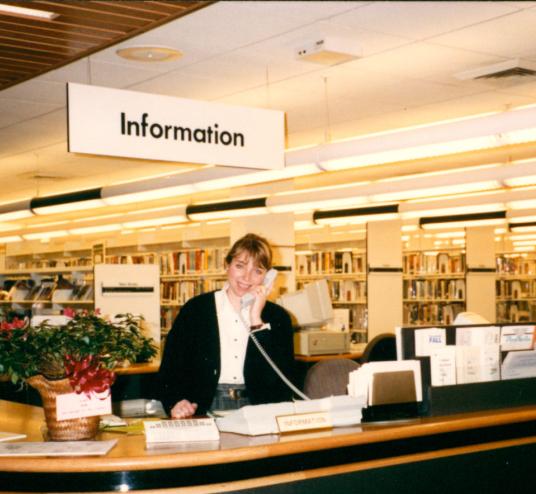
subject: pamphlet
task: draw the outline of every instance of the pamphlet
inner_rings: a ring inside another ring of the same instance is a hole
[[[430,356],[436,349],[444,347],[446,344],[446,332],[445,328],[428,328],[424,329],[415,329],[415,355],[421,357]]]
[[[432,386],[437,386],[456,385],[456,347],[451,345],[449,346],[439,347],[432,350],[430,355],[431,369],[431,382]]]
[[[498,345],[500,342],[500,328],[497,326],[482,326],[478,327],[460,327],[456,328],[456,345],[474,346],[491,345]]]
[[[531,350],[534,348],[536,335],[535,326],[503,326],[501,329],[501,337],[500,342],[502,351],[523,350]]]
[[[456,346],[456,370],[457,384],[462,384],[500,380],[499,366],[500,358],[500,346],[497,344],[495,345],[463,346]]]
[[[512,351],[507,354],[503,362],[501,371],[502,379],[512,379],[521,378],[536,377],[536,350],[529,351]]]
[[[105,441],[60,441],[38,442],[19,442],[0,444],[0,456],[87,456],[106,455],[115,445],[118,440],[109,440]]]

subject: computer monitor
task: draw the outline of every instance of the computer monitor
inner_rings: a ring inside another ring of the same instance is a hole
[[[276,301],[289,312],[292,322],[295,327],[320,327],[333,317],[333,313],[332,304],[327,283],[325,279],[321,279],[307,284],[304,288],[295,292],[284,294]]]

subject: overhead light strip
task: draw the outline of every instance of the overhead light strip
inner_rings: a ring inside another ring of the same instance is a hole
[[[9,15],[26,17],[49,20],[53,20],[59,16],[59,14],[52,12],[37,9],[21,7],[10,5],[4,4],[0,4],[0,13],[3,13]]]

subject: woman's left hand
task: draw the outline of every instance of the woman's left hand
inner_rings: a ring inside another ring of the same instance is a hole
[[[261,316],[262,311],[266,303],[268,293],[266,287],[263,285],[258,285],[252,289],[250,293],[252,293],[255,297],[250,310],[250,324],[253,326],[258,325],[263,323]]]

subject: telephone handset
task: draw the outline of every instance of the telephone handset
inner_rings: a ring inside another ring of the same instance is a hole
[[[249,336],[263,357],[281,379],[292,391],[305,400],[309,400],[309,398],[300,390],[295,386],[288,379],[273,361],[271,358],[256,338],[255,331],[250,331]],[[266,289],[266,293],[269,292],[274,282],[278,272],[272,268],[266,274],[262,283]],[[252,293],[248,293],[241,298],[242,308],[246,307],[254,302],[256,296]],[[242,321],[246,327],[247,325],[243,319],[242,320]],[[241,318],[243,317],[239,314]]]
[[[277,270],[271,268],[266,274],[262,283],[262,284],[266,289],[266,293],[269,293],[277,275]],[[251,293],[246,293],[242,298],[242,307],[246,307],[252,304],[255,299],[255,295]]]

